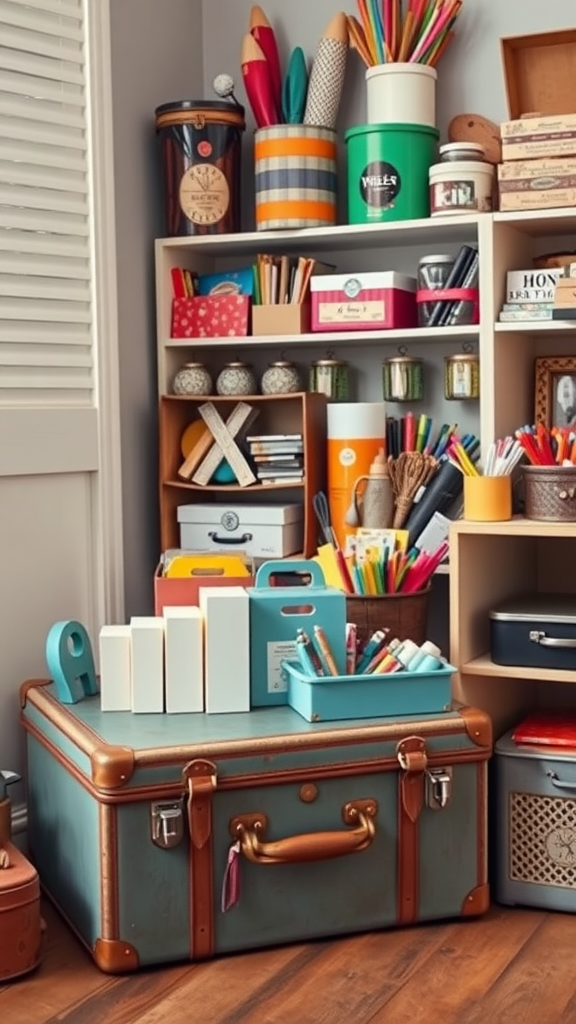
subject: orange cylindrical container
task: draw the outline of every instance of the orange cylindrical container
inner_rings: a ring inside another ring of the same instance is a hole
[[[385,448],[385,403],[359,403],[329,403],[327,418],[327,494],[332,525],[340,545],[344,546],[347,534],[354,532],[345,522],[347,512],[353,502],[353,490],[356,480],[361,476],[369,474],[370,468],[380,449]]]
[[[512,494],[511,477],[507,475],[493,477],[479,476],[464,476],[464,519],[480,522],[492,522],[509,520],[512,516]]]

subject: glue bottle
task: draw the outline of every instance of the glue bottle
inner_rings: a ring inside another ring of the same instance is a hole
[[[421,673],[426,673],[437,670],[443,665],[441,651],[435,644],[430,641],[425,641],[418,650],[417,654],[413,658],[410,663],[410,671]]]

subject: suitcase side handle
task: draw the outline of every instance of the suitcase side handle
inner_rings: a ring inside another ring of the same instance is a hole
[[[300,863],[330,859],[362,851],[371,845],[375,837],[378,806],[374,799],[351,801],[341,809],[344,823],[356,827],[343,831],[329,831],[299,834],[271,842],[261,841],[268,827],[268,818],[263,812],[237,816],[230,821],[229,829],[232,836],[239,841],[241,851],[249,862],[262,865]]]
[[[532,630],[529,633],[529,640],[538,644],[543,647],[562,648],[576,648],[576,639],[551,637],[548,637],[544,631]]]

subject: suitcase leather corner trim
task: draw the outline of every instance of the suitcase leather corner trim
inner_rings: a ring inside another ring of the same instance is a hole
[[[278,944],[484,912],[487,905],[486,778],[491,746],[480,741],[491,735],[487,716],[467,708],[418,719],[354,721],[327,726],[307,723],[287,706],[241,715],[130,716],[125,713],[101,713],[97,696],[62,708],[49,686],[30,686],[21,715],[27,738],[30,849],[45,889],[92,954],[100,969],[120,974],[150,965],[207,957]],[[93,772],[95,749],[129,766],[120,785],[108,785],[114,774]],[[222,895],[229,856],[235,857],[238,881],[232,911]],[[64,836],[62,854],[55,857],[52,845]],[[338,892],[347,892],[346,900],[333,899]]]

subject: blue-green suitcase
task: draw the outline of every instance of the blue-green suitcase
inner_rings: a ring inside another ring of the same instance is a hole
[[[59,704],[53,684],[34,681],[22,686],[22,718],[27,738],[29,849],[43,886],[103,970],[114,974],[149,965],[423,921],[481,914],[488,908],[486,845],[487,762],[492,750],[491,724],[485,713],[467,707],[433,716],[310,724],[286,706],[233,715],[136,715],[126,712],[101,713],[98,694],[71,705]]]

